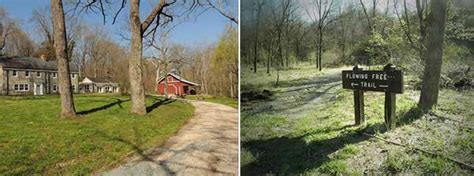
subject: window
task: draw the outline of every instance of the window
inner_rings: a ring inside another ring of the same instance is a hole
[[[57,78],[57,73],[53,73],[53,78]]]
[[[53,91],[56,92],[57,90],[57,85],[53,85]]]
[[[76,75],[77,74],[71,74],[72,79],[75,79]]]
[[[105,91],[108,92],[109,92],[109,87],[105,87]]]
[[[29,91],[29,84],[14,84],[14,90],[17,91]]]
[[[26,77],[30,77],[30,72],[29,71],[25,71],[25,75]]]
[[[76,90],[76,86],[74,85],[72,85],[72,89],[74,93]]]
[[[172,82],[172,77],[171,76],[167,78],[167,80],[168,82]]]
[[[17,71],[13,70],[12,73],[12,75],[16,77],[17,75],[18,77]]]
[[[38,70],[37,75],[38,78],[41,77],[41,71],[40,73]]]

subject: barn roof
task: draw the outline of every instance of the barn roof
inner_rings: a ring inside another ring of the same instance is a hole
[[[57,71],[57,62],[55,61],[45,61],[39,58],[28,57],[8,56],[0,56],[0,65],[5,68],[25,69],[46,70],[53,71]],[[78,68],[73,64],[70,64],[70,71],[73,72],[78,72]]]
[[[185,83],[195,86],[199,86],[199,85],[193,82],[187,80],[178,75],[172,73],[168,73],[167,76],[161,77],[158,82],[162,82],[166,77],[170,75],[177,79],[178,80]]]

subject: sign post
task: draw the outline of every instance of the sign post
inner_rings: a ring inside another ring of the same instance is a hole
[[[374,91],[385,92],[385,111],[384,116],[386,125],[389,130],[395,127],[396,121],[395,113],[396,105],[396,93],[403,93],[403,72],[400,70],[396,70],[394,65],[388,63],[383,70],[368,70],[364,71],[361,67],[356,66],[351,70],[346,70],[342,71],[343,88],[348,89],[354,90],[355,121],[357,126],[365,122],[364,113],[364,108],[363,91]]]
[[[355,124],[358,125],[362,124],[365,122],[364,111],[364,92],[361,90],[354,90],[354,100],[355,118]],[[362,68],[360,68],[356,65],[353,69],[355,71],[362,71]]]

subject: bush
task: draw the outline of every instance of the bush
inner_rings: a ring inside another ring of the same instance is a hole
[[[351,56],[355,59],[354,62],[360,64],[370,65],[385,64],[390,60],[390,55],[388,43],[386,41],[382,36],[380,33],[375,32],[373,33],[358,44],[355,49],[352,53]]]

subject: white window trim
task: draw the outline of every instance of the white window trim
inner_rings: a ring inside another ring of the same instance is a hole
[[[37,71],[39,72],[36,72],[36,74],[37,78],[41,78],[41,72]]]
[[[57,73],[53,73],[53,78],[57,78]]]
[[[75,79],[76,78],[76,74],[71,74],[72,79]]]
[[[18,71],[14,70],[12,70],[12,76],[14,77],[18,77]]]
[[[53,85],[53,92],[57,92],[57,85]]]
[[[25,71],[25,77],[29,78],[31,76],[31,72],[29,71]],[[28,76],[27,74],[28,72]]]
[[[19,92],[27,92],[31,89],[28,88],[30,87],[29,84],[25,83],[20,83],[22,84],[14,84],[13,86],[13,90]],[[22,86],[23,88],[23,89],[21,88]]]

